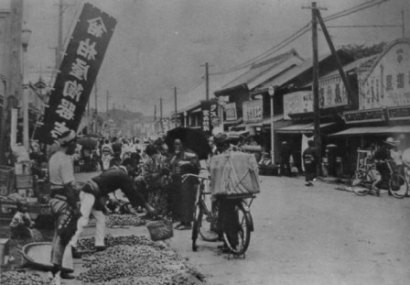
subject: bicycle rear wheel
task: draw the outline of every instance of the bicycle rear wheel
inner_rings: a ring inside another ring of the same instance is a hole
[[[226,229],[222,230],[224,240],[227,246],[232,253],[236,255],[241,255],[245,253],[249,246],[250,242],[251,233],[252,225],[252,219],[249,211],[245,210],[245,209],[242,203],[238,203],[235,208],[237,213],[238,223],[238,228],[235,236],[230,236]]]
[[[389,183],[389,191],[392,195],[392,196],[396,198],[401,199],[407,195],[408,189],[408,185],[405,180],[405,178],[401,175],[397,173],[393,173],[391,176]]]

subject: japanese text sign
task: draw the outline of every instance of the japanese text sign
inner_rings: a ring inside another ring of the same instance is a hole
[[[243,121],[247,123],[249,122],[254,123],[262,121],[263,117],[263,101],[261,100],[254,100],[252,101],[247,101],[243,103]]]
[[[227,103],[225,106],[225,111],[226,121],[236,121],[237,119],[237,113],[236,106],[235,102],[231,102],[233,103]]]
[[[54,84],[54,88],[51,94],[49,104],[45,111],[43,125],[40,130],[38,139],[46,143],[51,143],[57,139],[65,132],[69,130],[77,130],[86,107],[91,92],[100,67],[116,24],[116,19],[90,4],[86,2],[84,5],[69,42],[57,76]]]
[[[205,132],[211,132],[213,127],[218,124],[217,109],[217,104],[215,101],[211,100],[209,101],[201,101],[202,125],[202,130]]]

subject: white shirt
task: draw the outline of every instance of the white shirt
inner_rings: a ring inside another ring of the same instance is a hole
[[[402,154],[401,152],[397,150],[397,151],[393,149],[391,149],[390,152],[391,157],[396,165],[402,165],[403,163],[402,158]]]
[[[73,183],[75,181],[74,174],[74,170],[72,157],[68,155],[63,151],[59,150],[50,157],[49,164],[49,180],[52,185],[58,185],[62,186],[69,183]]]

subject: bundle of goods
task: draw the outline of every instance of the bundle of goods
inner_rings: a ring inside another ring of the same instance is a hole
[[[239,152],[230,152],[232,153],[217,155],[212,157],[210,165],[210,173],[211,179],[210,188],[213,195],[224,195],[235,196],[252,195],[260,192],[260,189],[258,173],[258,165],[255,158],[252,154],[248,154]]]

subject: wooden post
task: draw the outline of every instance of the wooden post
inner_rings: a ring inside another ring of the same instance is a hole
[[[205,71],[206,87],[206,99],[208,102],[209,98],[209,66],[207,61],[205,64]]]
[[[313,98],[314,125],[314,137],[316,152],[318,160],[317,167],[317,174],[320,175],[321,169],[321,142],[320,119],[319,96],[319,73],[318,50],[318,45],[317,22],[317,11],[318,13],[316,2],[312,2],[312,8],[311,6],[312,16],[312,39],[313,61],[313,82],[312,86]]]
[[[161,130],[162,134],[164,132],[163,119],[163,100],[164,99],[160,98],[160,122]]]
[[[63,49],[63,23],[64,9],[64,5],[63,0],[59,0],[58,9],[58,39],[56,51],[56,59],[55,63],[56,65],[56,70],[59,70],[60,65],[62,57]]]
[[[322,29],[324,35],[328,44],[332,54],[335,58],[337,65],[338,71],[346,90],[348,97],[349,104],[351,104],[353,96],[352,92],[351,91],[350,85],[347,79],[347,77],[343,69],[343,67],[339,57],[334,46],[330,36],[322,18],[319,10],[316,10],[317,19]]]
[[[174,87],[174,94],[175,114],[174,118],[175,122],[175,127],[178,127],[178,117],[177,113],[178,115],[177,110],[177,87]]]

